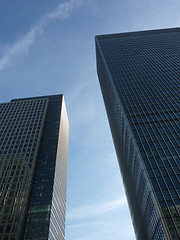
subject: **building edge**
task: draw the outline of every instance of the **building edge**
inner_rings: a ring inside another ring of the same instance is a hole
[[[148,226],[149,222],[144,219],[141,219],[141,210],[139,207],[139,214],[136,219],[135,214],[138,214],[137,209],[135,209],[137,213],[133,212],[133,202],[133,192],[130,193],[130,190],[128,190],[122,168],[124,168],[122,158],[126,156],[124,156],[125,152],[121,153],[119,150],[119,143],[123,149],[127,143],[128,139],[126,138],[127,134],[131,140],[137,155],[139,159],[137,162],[139,162],[141,166],[136,172],[140,171],[144,175],[149,194],[152,200],[154,207],[153,207],[158,213],[157,226],[160,224],[164,234],[163,240],[171,240],[170,234],[167,227],[166,223],[165,223],[161,209],[158,204],[150,181],[140,154],[139,148],[136,143],[134,135],[132,131],[128,120],[118,94],[114,86],[108,66],[104,57],[101,50],[98,40],[105,39],[110,39],[118,37],[127,37],[144,35],[164,33],[165,32],[172,32],[172,29],[156,29],[154,30],[150,30],[130,32],[110,34],[100,35],[95,36],[96,57],[96,61],[97,71],[98,76],[106,111],[108,118],[109,124],[111,131],[114,144],[123,182],[124,185],[131,216],[136,236],[138,240],[142,240],[146,239],[147,233],[145,232],[146,228],[144,225]],[[119,123],[123,118],[124,126],[120,131],[121,125],[114,127],[116,121],[112,124],[117,112],[121,114],[118,121]],[[136,221],[139,221],[140,219],[142,226],[138,233],[136,225]],[[116,141],[120,139],[117,130],[118,128],[124,139],[121,143]],[[139,183],[131,182],[133,187],[131,188],[132,192],[134,187],[135,189]],[[175,31],[179,32],[180,28],[175,28]],[[130,178],[130,172],[126,175]],[[110,103],[110,101],[113,97],[113,102]],[[107,76],[102,76],[102,72]],[[112,92],[108,95],[108,92]]]

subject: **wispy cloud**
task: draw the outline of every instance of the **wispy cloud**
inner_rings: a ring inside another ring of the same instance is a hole
[[[94,221],[90,221],[92,222],[86,222],[74,224],[67,225],[66,227],[69,228],[75,228],[75,229],[79,228],[96,227],[104,225],[106,226],[107,225],[103,222],[97,221],[98,222]]]
[[[84,80],[80,82],[78,82],[73,90],[71,88],[71,91],[69,91],[67,98],[68,99],[66,103],[66,104],[70,105],[68,106],[74,105],[74,101],[80,96],[80,94],[86,90],[87,92],[87,90],[91,83],[92,85],[93,81],[92,79],[88,81],[86,80],[85,82]],[[71,97],[68,97],[69,96]]]
[[[68,220],[81,219],[85,219],[95,217],[100,215],[105,214],[109,212],[117,209],[126,205],[127,203],[126,199],[124,196],[123,198],[116,200],[115,200],[108,202],[96,204],[93,204],[85,206],[78,207],[70,210],[67,215]]]
[[[83,221],[82,223],[76,224],[78,223],[72,224],[67,224],[66,228],[68,233],[66,236],[67,239],[72,239],[71,235],[72,236],[76,235],[77,232],[80,236],[74,240],[78,240],[102,239],[102,237],[107,240],[112,239],[114,240],[119,238],[120,235],[123,240],[134,240],[134,233],[131,222],[124,217],[125,218],[119,218],[114,221],[111,220],[113,219],[104,218],[104,220],[102,221],[87,221],[89,222]]]
[[[53,11],[42,16],[39,20],[26,34],[10,45],[9,46],[5,46],[3,52],[2,56],[0,60],[0,71],[7,67],[13,58],[20,55],[27,54],[29,48],[33,43],[38,35],[42,34],[46,26],[52,21],[59,19],[65,20],[69,18],[75,8],[80,6],[82,5],[84,1],[82,0],[70,0],[65,2],[58,5],[56,9],[53,10]]]

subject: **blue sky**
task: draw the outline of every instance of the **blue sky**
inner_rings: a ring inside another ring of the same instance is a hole
[[[64,93],[70,124],[70,136],[68,168],[67,214],[66,231],[66,240],[135,240],[118,166],[99,85],[96,72],[94,36],[100,34],[160,28],[177,27],[180,23],[180,17],[179,13],[180,5],[180,0],[71,0],[67,1],[55,0],[0,0],[0,102],[6,102],[13,98]]]

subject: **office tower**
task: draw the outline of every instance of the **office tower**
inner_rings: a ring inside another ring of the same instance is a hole
[[[0,104],[0,240],[47,240],[64,240],[65,234],[65,216],[66,194],[67,161],[68,143],[68,137],[69,127],[63,95],[56,95],[52,96],[46,96],[11,100],[11,102]]]
[[[180,239],[180,147],[180,129],[179,131],[180,110],[180,28],[170,29],[125,33],[99,36],[96,37],[97,71],[108,117],[110,126],[124,184],[136,237],[139,240]]]

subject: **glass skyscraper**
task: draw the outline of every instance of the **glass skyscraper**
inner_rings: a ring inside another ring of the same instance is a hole
[[[170,29],[156,30],[96,36],[97,71],[105,104],[111,130],[115,147],[124,184],[136,237],[139,240],[168,240],[180,240],[180,40],[180,28]]]
[[[11,100],[11,102],[0,104],[0,240],[58,240],[65,240],[65,218],[66,196],[67,160],[69,127],[65,104],[63,95],[55,95],[53,96],[48,96],[20,99]]]

